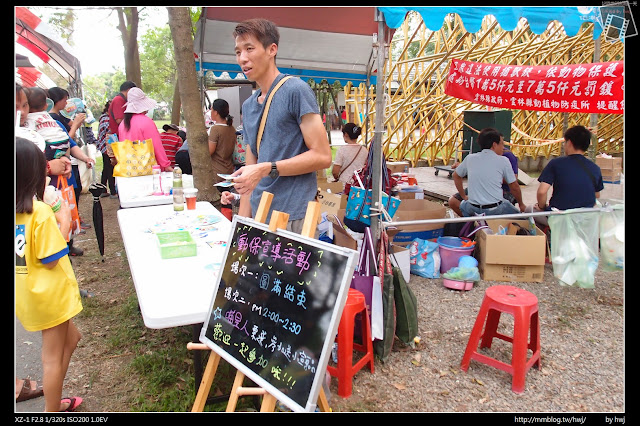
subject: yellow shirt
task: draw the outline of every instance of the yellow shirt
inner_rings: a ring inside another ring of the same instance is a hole
[[[82,305],[77,281],[68,256],[68,247],[59,229],[54,215],[50,207],[43,202],[34,200],[34,208],[31,214],[22,213],[15,216],[15,300],[16,314],[25,329],[29,331],[38,331],[56,326],[72,318],[82,310]],[[52,269],[48,269],[45,264],[58,259],[58,264]]]

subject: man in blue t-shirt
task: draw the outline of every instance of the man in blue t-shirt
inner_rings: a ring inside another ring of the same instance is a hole
[[[529,212],[549,211],[553,208],[560,210],[564,210],[576,208],[590,208],[594,206],[596,201],[604,187],[600,167],[585,157],[585,153],[590,145],[591,139],[591,132],[583,126],[574,126],[566,131],[564,135],[564,144],[565,156],[552,159],[543,170],[538,179],[540,183],[537,192],[537,204],[528,208]],[[539,216],[534,219],[541,225],[548,225],[547,216]],[[552,196],[547,204],[548,190],[553,187]]]
[[[300,233],[309,201],[315,200],[317,189],[316,171],[330,166],[332,159],[330,147],[315,96],[309,86],[299,78],[290,78],[277,90],[271,103],[259,148],[257,142],[257,136],[267,97],[284,76],[278,69],[275,62],[278,49],[279,33],[277,26],[273,22],[263,19],[251,19],[238,24],[234,31],[236,59],[247,79],[257,82],[258,90],[242,104],[243,136],[249,148],[246,152],[246,165],[233,173],[235,190],[241,195],[239,212],[240,216],[251,217],[255,216],[263,191],[274,194],[270,209],[289,213],[288,230]]]

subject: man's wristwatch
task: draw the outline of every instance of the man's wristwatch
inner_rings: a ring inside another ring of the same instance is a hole
[[[279,175],[279,173],[277,169],[276,164],[277,163],[273,162],[271,164],[271,170],[269,174],[269,177],[273,179],[276,179]]]

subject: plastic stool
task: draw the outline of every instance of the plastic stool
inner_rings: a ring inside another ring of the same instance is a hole
[[[511,286],[492,286],[487,289],[467,345],[461,364],[461,369],[467,372],[471,359],[475,360],[507,372],[512,375],[512,391],[520,394],[524,391],[526,372],[535,364],[540,370],[540,328],[538,316],[538,301],[535,295],[525,290]],[[480,347],[490,348],[494,337],[512,343],[512,355],[511,364],[507,364],[477,352],[479,342],[481,338]],[[513,338],[497,332],[498,323],[502,312],[511,314],[514,318],[514,325]],[[531,358],[527,361],[528,349],[533,351]],[[482,331],[486,319],[486,326],[483,335]]]
[[[338,381],[338,395],[344,398],[351,396],[352,392],[352,378],[360,369],[368,363],[372,374],[374,371],[374,356],[370,325],[365,299],[364,295],[359,291],[353,289],[349,289],[347,300],[341,316],[336,339],[338,346],[337,367],[327,366],[327,370],[332,377],[337,377]],[[358,314],[361,314],[362,345],[354,342],[354,335],[355,319]],[[353,365],[353,349],[366,354]]]

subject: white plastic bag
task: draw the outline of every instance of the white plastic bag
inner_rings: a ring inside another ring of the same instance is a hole
[[[624,230],[625,226],[624,219],[624,204],[618,204],[611,207],[611,210],[601,212],[600,223],[600,252],[603,269],[611,271],[622,270],[624,266]]]
[[[572,213],[572,210],[567,210],[564,214],[550,215],[548,220],[551,231],[551,257],[554,275],[558,280],[560,285],[576,285],[582,288],[595,288],[594,282],[595,272],[598,266],[599,220],[601,215],[597,212],[579,213]]]

